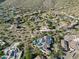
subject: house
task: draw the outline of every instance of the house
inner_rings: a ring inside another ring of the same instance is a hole
[[[78,55],[79,57],[79,51],[78,53],[79,49],[79,34],[75,33],[77,34],[68,34],[64,36],[64,40],[61,40],[61,44],[62,48],[65,48],[63,49],[67,51],[64,59],[79,59]]]
[[[44,53],[49,54],[51,51],[51,47],[49,46],[53,43],[53,39],[49,36],[45,36],[43,37],[33,41],[33,44],[37,47]]]
[[[17,42],[17,43],[12,44],[11,46],[6,48],[6,49],[3,50],[5,55],[4,55],[0,58],[5,59],[3,58],[8,59],[20,59],[22,52],[23,51],[20,51],[17,47],[20,43]]]
[[[77,35],[67,35],[64,38],[63,42],[61,41],[61,45],[62,47],[65,47],[64,49],[67,50],[67,49],[71,51],[74,51],[74,50],[79,50],[79,35],[78,34]],[[64,43],[63,43],[64,42]]]

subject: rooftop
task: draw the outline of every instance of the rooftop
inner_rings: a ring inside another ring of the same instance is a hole
[[[2,56],[2,59],[8,59],[6,58],[12,59],[17,58],[15,59],[20,59],[22,52],[23,51],[20,51],[17,47],[19,44],[19,42],[15,42],[17,43],[13,43],[10,47],[7,47],[7,48],[3,50],[5,55]]]
[[[78,45],[79,47],[78,43],[79,45],[79,35],[66,35],[64,38],[64,40],[68,42],[70,50],[71,49],[79,49]]]
[[[45,36],[43,37],[33,41],[33,44],[39,48],[42,52],[47,53],[45,52],[49,52],[51,51],[47,48],[50,48],[50,44],[54,42],[53,41],[52,38],[48,36]]]

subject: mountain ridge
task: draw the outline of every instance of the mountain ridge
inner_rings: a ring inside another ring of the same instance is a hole
[[[3,6],[8,7],[6,6],[10,6],[14,7],[12,6],[17,7],[21,7],[22,9],[22,7],[27,9],[31,8],[32,9],[38,9],[36,10],[41,9],[49,9],[53,8],[53,9],[65,12],[73,15],[73,14],[78,16],[79,14],[79,10],[78,12],[79,8],[79,0],[7,0],[2,3],[0,4]]]

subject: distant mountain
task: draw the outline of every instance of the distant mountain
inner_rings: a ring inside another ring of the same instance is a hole
[[[48,8],[52,7],[54,2],[52,1],[54,0],[7,0],[1,4],[4,6],[10,6],[8,5],[12,6],[19,7],[31,8],[38,9],[43,7],[44,9],[45,7]],[[46,4],[46,5],[45,6],[45,4]]]
[[[28,8],[31,8],[31,9],[50,9],[50,8],[53,8],[57,10],[63,11],[70,14],[75,14],[75,15],[79,15],[79,0],[7,0],[2,3],[1,3],[2,6],[9,6],[10,5],[10,6],[21,7],[21,8],[23,7],[25,8],[28,9]],[[0,0],[1,1],[1,0]],[[3,1],[3,0],[2,1]]]

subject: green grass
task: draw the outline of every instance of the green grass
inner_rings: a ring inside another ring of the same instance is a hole
[[[29,48],[27,48],[26,51],[26,55],[25,59],[31,59],[31,53]]]

